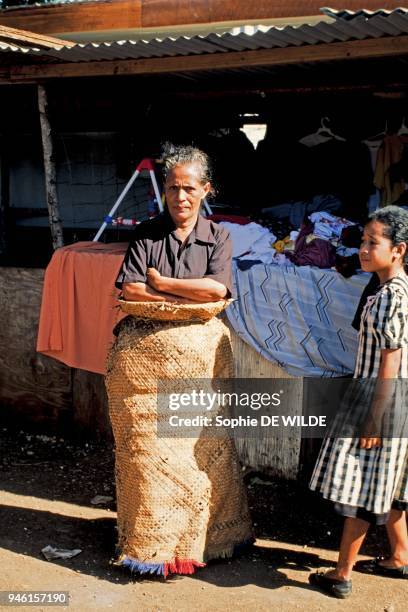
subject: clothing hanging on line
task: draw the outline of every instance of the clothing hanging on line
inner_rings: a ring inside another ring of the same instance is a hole
[[[376,168],[374,178],[374,185],[381,191],[381,207],[395,203],[405,191],[405,181],[402,175],[401,163],[404,151],[404,144],[402,138],[397,134],[393,134],[385,137],[378,151]]]

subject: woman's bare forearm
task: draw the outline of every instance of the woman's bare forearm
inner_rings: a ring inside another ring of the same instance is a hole
[[[211,278],[193,279],[178,279],[161,276],[157,284],[157,289],[161,292],[167,293],[190,299],[197,302],[206,302],[217,301],[226,297],[228,291],[225,285]]]
[[[176,301],[178,297],[167,294],[163,292],[157,291],[145,283],[139,282],[134,283],[123,283],[122,292],[124,299],[128,301],[159,302],[167,302]]]

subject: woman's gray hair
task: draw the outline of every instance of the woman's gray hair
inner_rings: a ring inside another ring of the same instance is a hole
[[[167,142],[162,147],[161,157],[164,165],[163,170],[164,178],[166,179],[169,173],[178,165],[183,165],[192,163],[196,163],[200,169],[200,181],[203,185],[212,180],[212,170],[210,160],[207,154],[199,149],[192,146],[176,146]]]

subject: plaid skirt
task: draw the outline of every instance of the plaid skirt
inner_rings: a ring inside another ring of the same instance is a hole
[[[324,498],[341,505],[363,509],[375,515],[383,515],[388,513],[395,503],[399,502],[399,507],[403,509],[408,501],[408,438],[382,438],[382,447],[368,450],[359,448],[359,438],[337,438],[329,437],[324,440],[310,483],[310,488],[322,494]]]

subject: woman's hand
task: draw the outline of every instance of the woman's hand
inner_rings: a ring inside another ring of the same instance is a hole
[[[162,277],[160,273],[154,268],[148,268],[147,271],[147,284],[151,287],[157,291],[161,291],[161,282],[160,282]]]
[[[361,438],[360,439],[360,448],[364,449],[368,449],[377,448],[382,446],[382,439],[378,437],[363,437]]]

